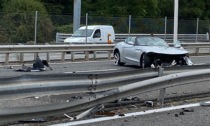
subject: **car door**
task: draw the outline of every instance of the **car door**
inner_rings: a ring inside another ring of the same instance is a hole
[[[137,37],[130,37],[126,42],[125,40],[125,45],[123,49],[123,55],[126,62],[129,63],[137,65],[139,61],[137,58],[137,53],[135,43],[135,38]]]
[[[93,35],[92,43],[102,43],[102,37],[101,39],[102,34],[101,36],[101,30],[100,29],[96,29]]]

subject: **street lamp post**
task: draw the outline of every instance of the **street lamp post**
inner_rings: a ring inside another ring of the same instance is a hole
[[[73,14],[74,12],[73,17],[73,32],[77,30],[80,26],[80,22],[81,12],[81,0],[74,0],[74,10]]]
[[[178,10],[179,6],[178,8],[179,2],[179,0],[174,0],[174,30],[173,43],[175,44],[177,40],[178,36],[177,38],[178,30]]]

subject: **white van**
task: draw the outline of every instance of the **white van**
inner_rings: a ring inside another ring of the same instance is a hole
[[[106,25],[90,25],[92,26],[87,26],[87,43],[114,43],[115,38],[115,34],[114,29],[112,26]],[[65,39],[64,42],[65,43],[67,43],[82,44],[86,43],[86,26],[82,26],[84,27],[80,27],[78,30],[77,29],[71,37]]]

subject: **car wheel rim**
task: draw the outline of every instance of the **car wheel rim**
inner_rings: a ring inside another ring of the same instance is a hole
[[[116,52],[114,59],[115,59],[115,65],[118,65],[119,60],[119,56]]]

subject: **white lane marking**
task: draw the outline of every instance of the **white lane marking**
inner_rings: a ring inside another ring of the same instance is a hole
[[[110,117],[104,117],[92,119],[86,120],[77,121],[66,123],[60,124],[55,124],[50,126],[72,126],[84,124],[93,123],[104,121],[112,120],[117,119],[125,118],[135,116],[150,114],[154,113],[163,112],[175,110],[185,108],[197,107],[200,106],[200,103],[195,103],[193,104],[189,104],[185,105],[175,106],[164,108],[157,109],[145,111],[131,113],[123,114],[126,116],[121,116],[117,115]],[[210,101],[205,102],[207,103],[210,102]]]
[[[66,73],[81,73],[94,72],[102,72],[111,71],[120,70],[118,69],[105,69],[103,70],[93,70],[85,71],[81,71],[67,72],[63,72]]]

